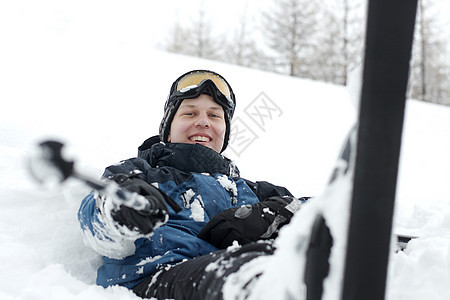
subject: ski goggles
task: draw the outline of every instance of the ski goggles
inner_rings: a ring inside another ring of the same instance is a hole
[[[205,70],[196,70],[185,74],[180,77],[175,83],[173,92],[177,92],[177,94],[184,94],[188,95],[195,92],[204,84],[209,81],[213,83],[215,87],[226,99],[226,105],[231,108],[234,108],[235,103],[234,99],[234,95],[229,85],[225,79],[220,75],[214,72]]]

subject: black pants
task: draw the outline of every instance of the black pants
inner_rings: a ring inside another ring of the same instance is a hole
[[[172,299],[180,300],[181,299],[223,299],[222,288],[228,275],[232,274],[238,270],[241,266],[255,258],[264,255],[272,255],[275,249],[268,243],[252,243],[231,251],[222,250],[192,259],[174,266],[164,266],[158,269],[153,275],[148,277],[133,289],[134,293],[143,298]]]

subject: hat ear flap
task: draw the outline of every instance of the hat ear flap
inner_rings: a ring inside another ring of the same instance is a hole
[[[172,100],[171,102],[170,98],[166,103],[165,108],[164,115],[162,120],[160,124],[159,132],[160,140],[165,143],[169,142],[168,138],[170,133],[171,124],[173,120],[174,116],[180,105],[182,101],[182,99]]]
[[[230,124],[230,118],[227,116],[225,119],[226,126],[225,137],[224,135],[224,140],[222,148],[220,152],[221,154],[227,148],[229,140],[231,127]]]

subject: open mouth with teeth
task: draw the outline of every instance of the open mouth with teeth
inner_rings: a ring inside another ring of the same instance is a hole
[[[195,135],[190,137],[189,136],[189,140],[195,142],[209,142],[212,140],[209,137],[205,136],[199,136]]]

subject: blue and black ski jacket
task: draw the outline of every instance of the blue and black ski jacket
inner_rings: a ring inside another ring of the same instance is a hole
[[[142,178],[161,189],[184,209],[176,214],[170,207],[168,222],[155,230],[150,238],[145,237],[134,240],[130,240],[114,231],[112,226],[105,221],[98,208],[96,196],[93,192],[83,199],[78,216],[87,243],[103,256],[104,264],[98,269],[97,284],[105,287],[118,284],[132,289],[146,277],[154,273],[157,268],[164,265],[177,263],[216,251],[215,247],[196,236],[210,219],[220,212],[229,208],[258,202],[272,196],[293,196],[286,188],[276,186],[264,181],[252,182],[239,177],[239,171],[231,161],[215,151],[199,144],[161,143],[157,135],[145,141],[138,149],[138,157],[129,159],[107,168],[103,176],[105,179],[117,173],[129,173],[135,170],[141,171]]]

